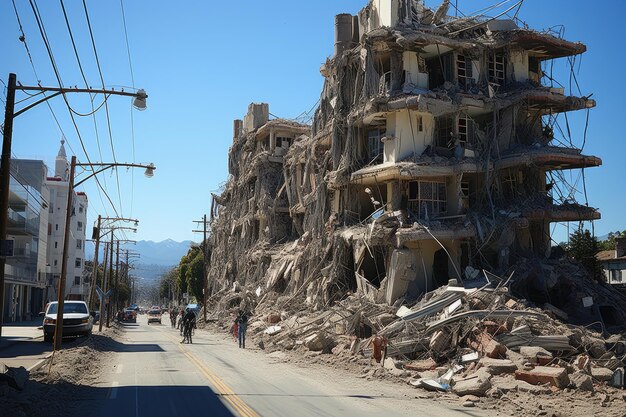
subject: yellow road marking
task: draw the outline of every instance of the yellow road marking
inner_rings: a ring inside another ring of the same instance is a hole
[[[234,392],[229,386],[216,375],[212,373],[208,367],[197,358],[175,339],[163,330],[158,329],[178,346],[183,353],[200,371],[205,377],[217,390],[220,395],[243,417],[260,417],[255,411],[238,396]]]

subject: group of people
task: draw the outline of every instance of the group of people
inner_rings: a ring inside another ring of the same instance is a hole
[[[183,338],[182,343],[192,343],[192,338],[193,332],[196,327],[196,315],[193,309],[189,308],[183,309],[181,308],[178,314],[175,309],[170,309],[170,319],[172,328],[180,329],[180,333]]]
[[[196,327],[196,315],[193,309],[189,308],[185,309],[182,309],[177,313],[176,309],[170,309],[170,319],[172,328],[180,329],[180,333],[183,338],[182,343],[192,343],[192,339],[193,331]],[[239,309],[233,323],[231,330],[232,334],[238,341],[239,348],[245,348],[245,343],[248,321],[251,313],[243,309]]]

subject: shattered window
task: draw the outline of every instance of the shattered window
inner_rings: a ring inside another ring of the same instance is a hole
[[[454,136],[454,118],[450,117],[443,116],[435,119],[435,124],[434,141],[436,146],[451,148],[454,146],[454,141],[452,140]]]
[[[408,193],[409,209],[421,219],[430,218],[443,214],[447,211],[447,195],[445,182],[423,181],[412,181],[408,183]]]
[[[276,147],[280,147],[285,148],[285,149],[289,147],[291,142],[291,138],[285,137],[276,137]]]
[[[376,129],[368,131],[368,155],[371,160],[383,153],[384,145],[381,139],[385,134],[385,129]]]
[[[80,285],[80,276],[75,276],[74,281],[74,285],[76,285],[76,286]]]
[[[501,54],[489,54],[488,69],[489,82],[497,84],[501,86],[505,86],[505,62],[504,55],[500,53]]]
[[[462,89],[467,89],[471,87],[472,75],[472,61],[468,58],[463,55],[457,55],[457,77],[459,85]]]
[[[473,136],[474,135],[473,131],[474,123],[472,119],[465,115],[462,115],[459,117],[457,130],[458,134],[459,144],[466,148],[467,143],[472,144],[474,143]]]

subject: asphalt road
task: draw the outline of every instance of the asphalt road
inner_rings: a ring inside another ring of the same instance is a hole
[[[234,341],[222,336],[216,336],[204,331],[196,331],[193,344],[181,344],[178,331],[171,329],[167,316],[163,316],[163,324],[147,324],[145,316],[141,316],[138,324],[125,326],[128,340],[114,346],[111,363],[107,363],[97,385],[92,387],[91,399],[84,402],[79,415],[102,416],[156,417],[161,416],[241,416],[245,417],[268,416],[302,417],[313,416],[463,416],[484,415],[484,411],[439,403],[426,399],[415,398],[416,389],[386,382],[361,380],[353,375],[344,375],[338,370],[319,367],[304,367],[278,361],[255,349],[239,349]]]

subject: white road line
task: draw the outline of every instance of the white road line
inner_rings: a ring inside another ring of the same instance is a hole
[[[117,397],[118,387],[119,383],[117,382],[113,382],[110,394],[109,399],[116,399]]]
[[[116,373],[119,374],[121,374],[123,370],[124,366],[125,365],[121,364],[117,367]]]

